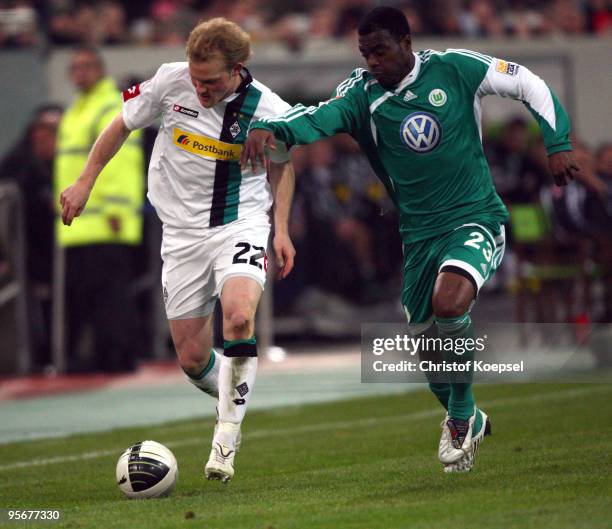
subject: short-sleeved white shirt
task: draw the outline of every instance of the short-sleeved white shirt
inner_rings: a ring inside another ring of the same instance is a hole
[[[164,225],[179,228],[202,228],[222,225],[249,215],[268,211],[273,202],[265,170],[260,169],[254,174],[250,166],[241,172],[238,159],[251,121],[280,114],[291,106],[264,85],[253,79],[247,69],[243,70],[243,82],[235,93],[211,108],[202,107],[190,79],[187,62],[162,64],[153,78],[123,92],[123,118],[128,129],[132,130],[152,125],[160,117],[161,123],[150,161],[148,177],[148,196]],[[276,151],[272,151],[271,159],[276,162],[288,161],[288,154],[283,144]]]

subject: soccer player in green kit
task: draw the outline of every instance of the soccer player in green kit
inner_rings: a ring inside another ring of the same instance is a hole
[[[435,325],[439,337],[466,338],[474,335],[469,312],[479,290],[500,264],[503,255],[505,239],[503,225],[509,214],[495,191],[481,141],[481,97],[494,94],[522,101],[537,120],[544,138],[551,172],[557,185],[565,185],[579,171],[571,151],[569,118],[555,95],[542,80],[523,66],[468,50],[452,49],[441,52],[430,50],[413,53],[409,26],[403,12],[391,7],[377,7],[365,16],[358,29],[360,51],[367,63],[368,70],[356,69],[337,89],[332,99],[311,107],[297,105],[282,115],[253,123],[242,154],[242,164],[266,163],[265,148],[274,148],[275,138],[290,144],[307,144],[338,133],[348,133],[357,141],[400,212],[400,228],[404,250],[402,301],[410,324]],[[477,447],[490,429],[489,417],[476,407],[471,382],[430,379],[430,388],[446,409],[438,455],[445,472],[465,472],[472,468]],[[473,353],[460,355],[447,354],[446,361],[462,362],[473,359]]]

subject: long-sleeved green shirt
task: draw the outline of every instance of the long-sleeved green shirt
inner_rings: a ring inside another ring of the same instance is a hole
[[[278,139],[290,144],[307,144],[345,131],[357,140],[400,212],[400,229],[404,242],[408,243],[433,237],[452,230],[467,222],[481,221],[504,222],[507,218],[507,212],[493,185],[481,140],[481,97],[492,94],[521,100],[536,119],[541,129],[548,154],[572,149],[569,139],[570,126],[568,116],[556,97],[544,81],[523,66],[468,50],[450,49],[443,52],[428,50],[415,53],[415,66],[394,90],[386,90],[365,69],[357,69],[337,87],[334,97],[316,106],[297,105],[280,116],[263,119],[252,124],[251,129],[260,128],[271,130]]]

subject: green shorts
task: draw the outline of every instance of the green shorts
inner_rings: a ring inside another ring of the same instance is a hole
[[[505,245],[505,232],[503,224],[487,222],[475,222],[461,225],[454,230],[433,238],[404,245],[402,301],[409,323],[415,324],[428,322],[433,315],[432,300],[433,289],[438,274],[443,270],[460,274],[470,280],[478,293],[483,284],[491,277],[499,266],[503,257]]]

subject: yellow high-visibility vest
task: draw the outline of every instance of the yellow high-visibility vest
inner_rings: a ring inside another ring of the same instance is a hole
[[[56,234],[59,245],[64,246],[117,243],[122,244],[139,244],[142,239],[142,210],[144,198],[144,160],[140,131],[134,131],[98,177],[85,208],[79,217],[75,218],[71,226],[64,226],[59,215],[56,222]],[[100,133],[122,109],[121,94],[111,78],[103,78],[87,93],[81,93],[64,114],[59,127],[54,172],[54,184],[57,208],[60,212],[59,195],[64,189],[75,182],[85,165],[89,151]],[[111,217],[119,218],[120,230],[114,234],[109,221]]]

